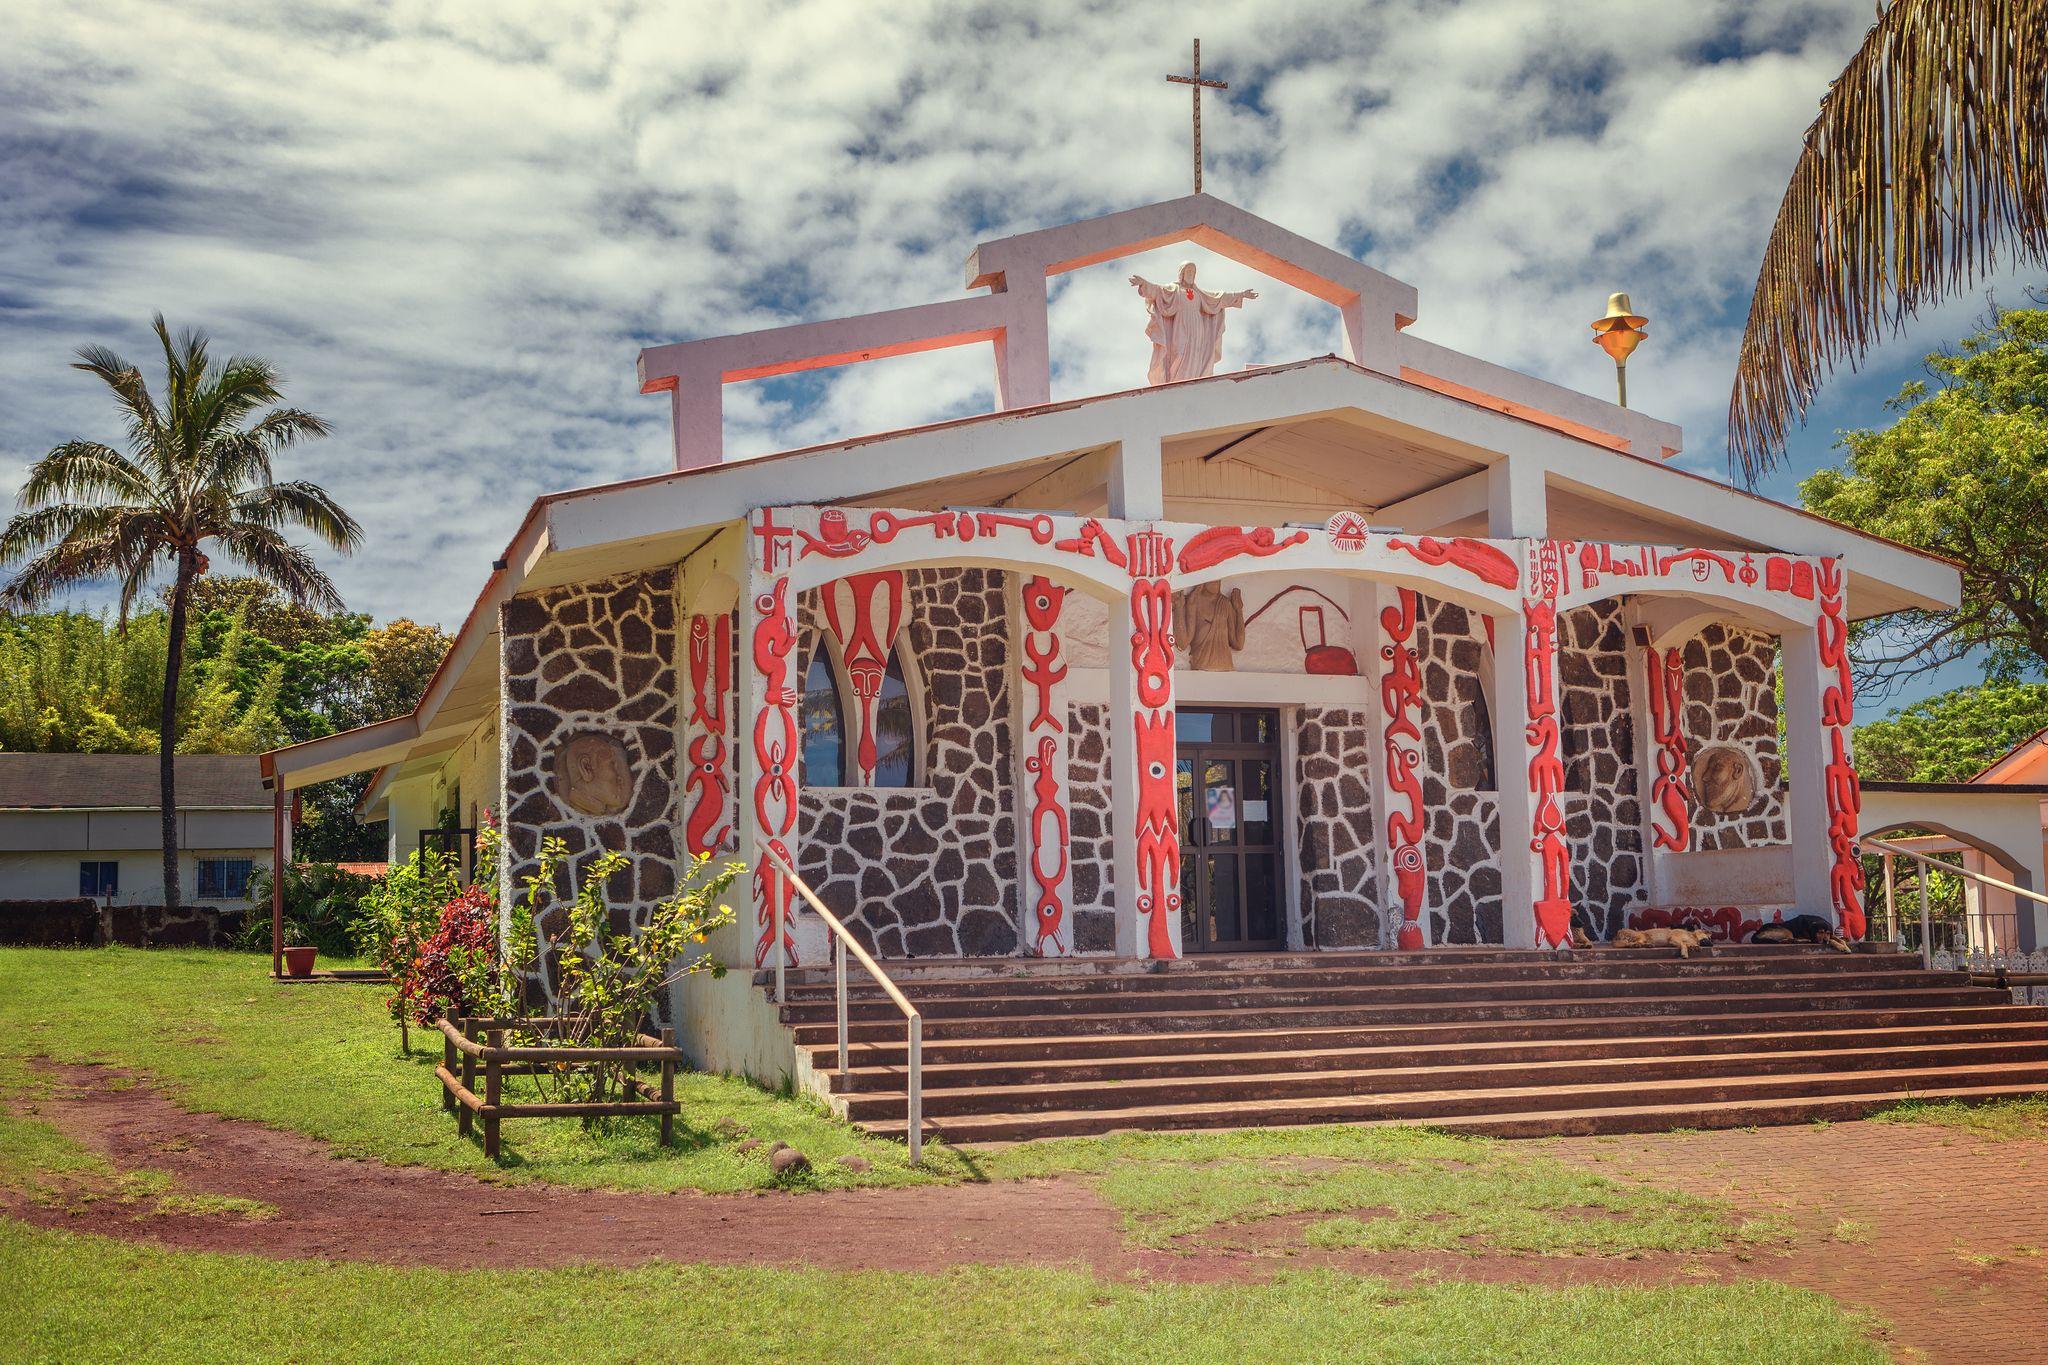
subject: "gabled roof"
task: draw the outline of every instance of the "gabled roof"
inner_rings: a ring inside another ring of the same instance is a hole
[[[156,754],[52,754],[0,753],[0,810],[160,810],[159,760]],[[265,788],[257,755],[178,755],[175,761],[178,807],[182,810],[219,809],[268,809],[273,800]]]

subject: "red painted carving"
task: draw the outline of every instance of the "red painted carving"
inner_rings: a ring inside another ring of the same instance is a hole
[[[1067,590],[1040,576],[1034,576],[1023,585],[1021,596],[1027,628],[1023,643],[1026,660],[1020,671],[1023,679],[1032,689],[1034,713],[1026,725],[1027,733],[1043,728],[1064,733],[1064,720],[1052,712],[1052,688],[1067,676],[1067,667],[1061,660],[1061,642],[1057,629]]]
[[[1667,574],[1677,565],[1690,562],[1692,578],[1703,584],[1711,579],[1715,568],[1720,569],[1724,581],[1731,584],[1737,581],[1738,572],[1735,563],[1725,555],[1704,549],[1689,549],[1658,556],[1656,567],[1658,575]]]
[[[795,622],[787,598],[788,578],[777,578],[768,592],[756,596],[757,621],[752,639],[752,658],[764,701],[755,719],[752,739],[756,764],[753,811],[759,842],[793,863],[784,838],[795,825],[797,802],[797,696],[792,683],[790,657],[796,642]],[[758,932],[754,965],[760,967],[768,961],[779,925],[789,962],[795,963],[795,944],[789,931],[791,886],[765,856],[758,859],[752,873]]]
[[[1803,560],[1793,560],[1780,556],[1770,556],[1765,562],[1764,583],[1767,590],[1785,592],[1804,600],[1813,600],[1815,589],[1812,564]]]
[[[1386,853],[1403,911],[1396,944],[1403,950],[1421,949],[1425,942],[1421,921],[1426,883],[1426,867],[1421,842],[1426,827],[1422,784],[1417,772],[1422,738],[1419,726],[1422,687],[1417,652],[1410,642],[1415,634],[1418,593],[1405,589],[1398,591],[1396,603],[1382,610],[1380,620],[1388,642],[1380,650],[1385,666],[1380,682],[1380,695],[1385,718],[1384,747],[1388,788],[1394,797],[1405,800],[1406,810],[1390,807],[1385,826]]]
[[[1028,827],[1029,869],[1036,886],[1034,951],[1041,956],[1065,951],[1063,886],[1069,861],[1069,813],[1063,765],[1059,762],[1066,726],[1056,702],[1055,686],[1067,676],[1058,626],[1067,590],[1038,575],[1024,582],[1020,598],[1026,626],[1022,643],[1026,660],[1019,673],[1031,692],[1025,737],[1037,736],[1036,750],[1024,763],[1032,778]]]
[[[1165,576],[1174,564],[1171,538],[1152,532],[1138,532],[1130,536],[1129,559],[1134,578],[1131,594],[1132,631],[1130,641],[1135,697],[1133,714],[1136,766],[1136,905],[1142,923],[1146,924],[1148,951],[1155,959],[1175,956],[1171,929],[1180,912],[1180,843],[1175,785],[1176,731],[1172,692],[1174,649],[1170,585]]]
[[[885,510],[872,513],[869,520],[869,531],[875,544],[888,544],[904,531],[922,527],[930,528],[935,538],[946,538],[956,527],[958,514],[944,511],[910,516],[900,516]]]
[[[1537,572],[1533,575],[1539,595],[1524,597],[1527,719],[1526,736],[1532,751],[1528,766],[1531,813],[1530,849],[1538,856],[1538,895],[1534,908],[1540,940],[1551,947],[1568,941],[1570,928],[1569,863],[1561,799],[1565,781],[1556,695],[1556,599],[1563,580],[1563,548],[1558,541],[1542,541],[1537,547]]]
[[[874,735],[874,719],[892,645],[903,620],[904,578],[900,570],[851,575],[829,584],[821,595],[826,624],[839,643],[857,710],[857,784],[872,785],[879,750]]]
[[[1519,568],[1512,557],[1495,546],[1468,537],[1457,537],[1446,541],[1420,535],[1412,541],[1399,538],[1388,538],[1387,548],[1406,552],[1424,563],[1436,566],[1448,564],[1471,573],[1485,582],[1503,588],[1515,588],[1520,584]]]
[[[1020,515],[989,512],[976,512],[975,523],[980,534],[992,536],[999,528],[1008,527],[1026,530],[1037,545],[1051,544],[1054,532],[1053,518],[1045,514]]]
[[[1689,754],[1682,727],[1683,697],[1682,649],[1663,651],[1646,642],[1644,648],[1647,689],[1658,770],[1652,785],[1652,804],[1665,820],[1653,822],[1653,842],[1656,847],[1682,852],[1690,848],[1690,809],[1685,782]]]
[[[1332,548],[1342,553],[1359,553],[1365,549],[1369,538],[1369,524],[1364,516],[1354,511],[1344,510],[1333,514],[1326,523],[1326,529],[1331,541]]]
[[[1057,762],[1060,740],[1047,734],[1039,739],[1036,753],[1025,762],[1032,775],[1030,821],[1030,871],[1037,888],[1034,912],[1037,929],[1033,951],[1042,956],[1065,951],[1062,888],[1069,860],[1068,814]]]
[[[1825,770],[1825,792],[1833,865],[1830,878],[1831,896],[1843,936],[1859,940],[1865,931],[1863,900],[1865,880],[1856,846],[1860,808],[1860,784],[1849,755],[1849,728],[1853,722],[1853,685],[1848,655],[1848,635],[1844,612],[1842,568],[1839,559],[1823,559],[1818,565],[1817,586],[1821,614],[1816,626],[1819,661],[1824,675],[1821,718],[1827,736],[1828,760]]]
[[[1308,532],[1297,530],[1281,540],[1273,529],[1265,527],[1245,528],[1230,526],[1218,526],[1206,529],[1189,540],[1180,552],[1179,567],[1185,573],[1206,569],[1238,556],[1268,557],[1284,549],[1308,542]]]
[[[686,847],[693,856],[713,853],[727,847],[733,832],[730,799],[732,787],[727,740],[727,699],[731,685],[732,619],[730,613],[691,616],[688,660],[691,695],[689,719],[693,732],[688,751],[689,771],[685,792],[693,797],[686,823]]]
[[[849,530],[845,511],[829,507],[819,514],[819,535],[813,536],[799,529],[795,532],[801,543],[799,558],[817,554],[832,558],[847,558],[858,554],[872,543],[873,537],[869,532]]]
[[[1076,535],[1053,543],[1055,549],[1091,558],[1099,552],[1102,558],[1121,569],[1128,566],[1124,551],[1098,520],[1091,518],[1083,523]]]
[[[775,524],[776,508],[770,507],[759,510],[752,532],[760,541],[760,571],[766,574],[780,573],[789,566],[792,528]]]

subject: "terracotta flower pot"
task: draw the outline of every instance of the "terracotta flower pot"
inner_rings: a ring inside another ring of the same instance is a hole
[[[308,977],[312,974],[317,954],[317,948],[308,946],[285,947],[283,952],[286,974],[291,977],[298,978]]]

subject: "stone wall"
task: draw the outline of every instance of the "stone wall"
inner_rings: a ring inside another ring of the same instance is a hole
[[[1483,617],[1455,604],[1423,598],[1415,640],[1422,679],[1423,785],[1427,831],[1424,842],[1428,887],[1425,905],[1431,944],[1500,943],[1502,931],[1498,806],[1492,771],[1491,717],[1482,682],[1489,648]]]
[[[1691,848],[1697,852],[1787,843],[1788,837],[1775,684],[1776,642],[1772,636],[1718,623],[1709,625],[1684,646],[1684,734],[1689,753],[1696,757],[1709,744],[1735,744],[1750,753],[1762,775],[1759,800],[1743,813],[1719,814],[1693,802]]]
[[[570,897],[583,869],[603,850],[626,852],[631,862],[610,883],[613,926],[619,933],[640,926],[654,906],[674,893],[680,789],[676,744],[678,680],[675,573],[666,569],[514,598],[501,608],[503,711],[502,787],[507,819],[503,886],[516,889],[535,868],[541,839],[559,836],[570,856],[557,875],[556,895]],[[621,810],[607,814],[589,814],[566,804],[553,775],[562,744],[585,734],[607,737],[623,747],[629,784]],[[559,906],[540,917],[543,937],[559,928]]]
[[[1111,757],[1107,706],[1099,703],[1075,703],[1070,706],[1071,728],[1070,769],[1071,801],[1069,842],[1073,893],[1073,945],[1076,953],[1113,952],[1115,940],[1115,913],[1113,903],[1114,853],[1110,783]]]
[[[1634,720],[1630,709],[1628,640],[1619,600],[1610,600],[1564,613],[1559,620],[1559,662],[1563,724],[1561,742],[1566,764],[1566,830],[1571,849],[1571,889],[1573,904],[1592,938],[1604,940],[1623,925],[1627,909],[1643,900],[1645,872],[1641,823],[1641,781],[1636,762]]]
[[[1377,837],[1370,782],[1370,715],[1362,710],[1302,706],[1297,715],[1296,799],[1299,804],[1297,867],[1299,876],[1303,944],[1322,948],[1376,948],[1392,937],[1379,905]]]
[[[104,906],[91,897],[44,900],[0,900],[0,944],[44,946],[224,947],[232,944],[251,910],[200,903],[182,905],[174,912],[162,905],[124,904]],[[267,924],[268,909],[262,909]]]
[[[922,750],[914,788],[863,789],[804,785],[799,806],[798,871],[879,957],[1002,956],[1019,950],[1017,831],[1009,771],[1012,681],[1002,573],[978,569],[921,569],[905,572],[908,655],[919,675],[912,699],[921,701]],[[805,592],[798,601],[799,680],[818,641],[821,615],[817,592]]]

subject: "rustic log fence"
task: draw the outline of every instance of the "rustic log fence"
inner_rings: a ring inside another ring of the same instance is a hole
[[[443,1086],[443,1108],[457,1113],[459,1134],[469,1136],[477,1119],[482,1123],[485,1156],[495,1159],[500,1151],[500,1121],[506,1118],[659,1116],[661,1145],[672,1145],[674,1120],[681,1107],[674,1094],[675,1071],[687,1060],[674,1043],[673,1028],[662,1028],[658,1037],[638,1033],[634,1046],[599,1047],[559,1044],[507,1045],[506,1036],[513,1031],[557,1037],[574,1022],[563,1018],[534,1018],[468,1018],[438,1021],[444,1040],[444,1057],[436,1072]],[[618,1062],[655,1065],[659,1070],[658,1094],[634,1076],[625,1078],[626,1098],[580,1101],[506,1102],[503,1081],[509,1076],[555,1073],[565,1064],[574,1067]],[[477,1094],[478,1070],[482,1071],[483,1094]]]

